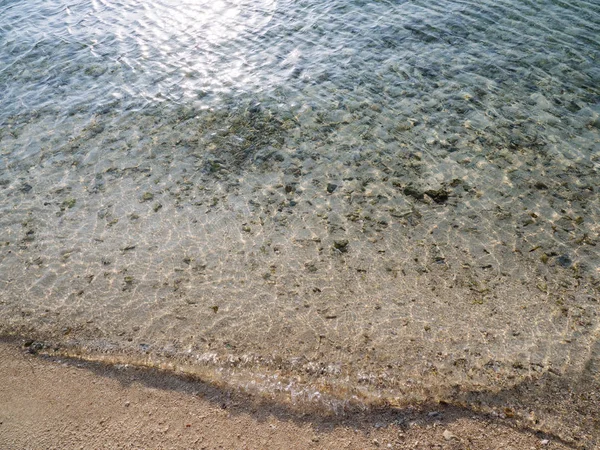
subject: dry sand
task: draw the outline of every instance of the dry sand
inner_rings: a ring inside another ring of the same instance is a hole
[[[180,449],[353,449],[381,448],[408,449],[562,449],[571,447],[553,437],[517,427],[509,422],[477,414],[472,411],[441,405],[434,408],[372,411],[350,413],[344,417],[333,417],[319,413],[303,414],[287,407],[239,393],[224,392],[202,383],[151,370],[127,367],[109,367],[93,363],[38,356],[27,353],[20,342],[0,342],[0,449],[69,449],[73,448]]]

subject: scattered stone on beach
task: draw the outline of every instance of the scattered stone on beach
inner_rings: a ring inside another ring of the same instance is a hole
[[[45,346],[42,342],[34,341],[30,343],[26,341],[25,347],[27,348],[27,352],[34,355],[43,350]]]
[[[72,198],[71,198],[64,201],[63,202],[61,206],[61,210],[69,209],[73,208],[76,204],[76,199]]]
[[[311,273],[314,273],[318,271],[316,264],[312,263],[306,263],[305,266],[306,270]]]
[[[424,193],[431,198],[434,202],[440,204],[444,203],[448,200],[449,196],[449,194],[447,190],[443,188],[439,188],[441,189],[433,190],[429,190]]]
[[[557,263],[561,266],[565,268],[567,268],[571,266],[572,265],[572,261],[570,257],[569,256],[565,254],[566,255],[562,255],[557,258]]]
[[[424,197],[424,193],[420,190],[414,187],[414,186],[409,185],[404,188],[403,193],[408,196],[412,197],[418,200],[422,200]]]
[[[453,433],[446,429],[445,431],[444,429],[443,435],[444,439],[448,441],[455,439],[457,439],[457,438]]]
[[[332,194],[338,187],[338,185],[332,183],[328,183],[326,189],[329,194]]]
[[[142,196],[140,200],[140,202],[144,202],[152,200],[154,198],[154,194],[150,192],[145,192]]]
[[[340,239],[342,240],[335,240],[333,244],[333,248],[338,251],[342,253],[346,253],[348,250],[349,241],[345,239]]]

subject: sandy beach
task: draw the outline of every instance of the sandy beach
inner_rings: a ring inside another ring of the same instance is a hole
[[[0,449],[82,449],[93,448],[162,449],[355,449],[378,448],[411,449],[560,449],[573,448],[551,436],[520,428],[508,421],[477,414],[471,411],[439,404],[433,408],[354,412],[342,417],[315,413],[303,414],[287,407],[239,393],[224,392],[200,382],[187,380],[173,375],[131,367],[109,367],[93,363],[45,357],[28,353],[19,341],[3,341],[0,348]]]

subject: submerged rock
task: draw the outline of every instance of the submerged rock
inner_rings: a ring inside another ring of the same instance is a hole
[[[424,193],[429,196],[434,202],[440,204],[444,203],[448,200],[449,196],[449,195],[448,191],[444,188],[439,188],[441,189],[433,190],[429,190]]]
[[[418,200],[423,200],[424,196],[424,192],[411,185],[409,185],[404,188],[403,193],[408,196],[412,197]]]
[[[61,210],[74,208],[73,207],[76,205],[76,199],[72,198],[65,200],[62,204]]]
[[[150,192],[145,192],[142,196],[140,200],[142,202],[144,202],[152,200],[154,197],[154,195]]]
[[[572,265],[572,261],[570,257],[569,256],[565,254],[558,257],[557,260],[556,260],[559,265],[566,268],[570,267]]]
[[[342,253],[344,253],[348,252],[348,247],[349,243],[348,240],[343,239],[341,240],[335,240],[333,244],[333,248],[338,251]]]

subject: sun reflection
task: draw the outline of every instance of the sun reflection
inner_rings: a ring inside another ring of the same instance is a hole
[[[257,77],[248,61],[251,55],[245,54],[244,49],[249,47],[244,43],[254,40],[273,18],[277,5],[277,0],[250,0],[239,2],[203,0],[192,0],[185,2],[173,0],[162,0],[153,2],[142,9],[132,23],[131,16],[123,26],[129,27],[133,22],[137,27],[137,48],[145,58],[151,58],[160,62],[169,73],[170,90],[176,83],[176,88],[186,99],[197,97],[199,90],[215,92],[230,89],[232,85],[242,89],[247,82]],[[145,92],[147,96],[154,97],[160,93],[159,97],[168,98],[173,96],[164,93],[164,85],[155,92]],[[178,79],[174,84],[173,75]],[[129,47],[129,43],[122,43]]]
[[[165,31],[195,35],[198,39],[207,40],[214,44],[237,37],[244,33],[254,33],[260,30],[271,20],[277,4],[277,0],[251,0],[240,2],[200,0],[194,0],[186,2],[181,2],[174,0],[165,0],[153,3],[154,14],[160,14],[161,19],[170,26]]]

